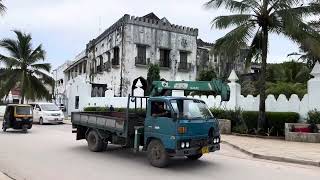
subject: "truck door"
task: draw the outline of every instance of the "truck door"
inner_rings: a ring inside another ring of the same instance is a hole
[[[149,116],[150,120],[150,124],[148,125],[149,129],[151,127],[150,131],[150,135],[161,140],[165,147],[169,149],[175,149],[176,145],[175,142],[176,124],[173,120],[171,116],[172,116],[172,110],[170,105],[165,101],[160,101],[156,100],[158,101],[151,101],[151,111]]]

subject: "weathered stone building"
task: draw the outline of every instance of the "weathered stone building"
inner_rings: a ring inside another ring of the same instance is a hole
[[[214,45],[215,44],[211,43],[205,42],[198,38],[197,43],[197,69],[199,74],[201,70],[204,70],[213,69],[216,73],[218,77],[225,78],[230,74],[232,70],[235,70],[238,75],[249,73],[245,67],[245,60],[248,52],[248,48],[246,47],[239,49],[236,54],[232,56],[228,55],[228,52],[216,52],[212,53],[212,49]]]
[[[69,92],[70,96],[68,101],[80,102],[82,97],[87,96],[88,91],[91,97],[103,97],[106,90],[111,88],[114,92],[115,96],[126,96],[131,93],[134,83],[139,78],[147,79],[148,65],[151,63],[160,65],[160,77],[169,80],[195,80],[197,71],[196,66],[197,43],[198,29],[191,28],[172,24],[165,18],[160,19],[155,14],[151,13],[142,17],[134,17],[126,14],[99,36],[88,43],[84,54],[76,60],[64,71],[67,84],[66,86]],[[78,90],[81,85],[82,91]]]

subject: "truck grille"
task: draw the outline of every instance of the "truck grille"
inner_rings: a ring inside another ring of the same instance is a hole
[[[58,113],[55,113],[51,114],[51,116],[60,116],[60,114]]]

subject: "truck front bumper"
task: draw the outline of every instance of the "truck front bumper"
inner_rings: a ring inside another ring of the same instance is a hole
[[[202,153],[201,150],[204,147],[200,147],[201,146],[197,147],[194,147],[182,149],[170,151],[169,149],[168,154],[171,156],[185,156],[194,155]],[[208,145],[208,148],[209,152],[214,152],[220,150],[220,143],[216,144],[212,144]]]

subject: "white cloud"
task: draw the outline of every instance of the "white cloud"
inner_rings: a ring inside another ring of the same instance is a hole
[[[150,12],[154,12],[160,17],[166,17],[171,23],[193,27],[199,29],[199,37],[204,40],[212,42],[223,35],[226,31],[211,30],[210,20],[219,15],[228,13],[223,10],[207,10],[202,7],[207,0],[133,0],[26,0],[3,0],[8,9],[6,15],[0,19],[0,38],[9,37],[13,35],[10,30],[15,29],[19,29],[32,33],[36,44],[43,43],[48,53],[48,57],[49,61],[58,64],[73,57],[84,48],[87,42],[99,34],[99,28],[102,32],[125,14],[138,16],[142,16]],[[297,46],[284,39],[279,40],[276,37],[276,41],[272,40],[271,43],[275,45],[270,48],[270,61],[277,61],[286,57],[287,53],[297,50]],[[282,45],[288,48],[277,48]]]

